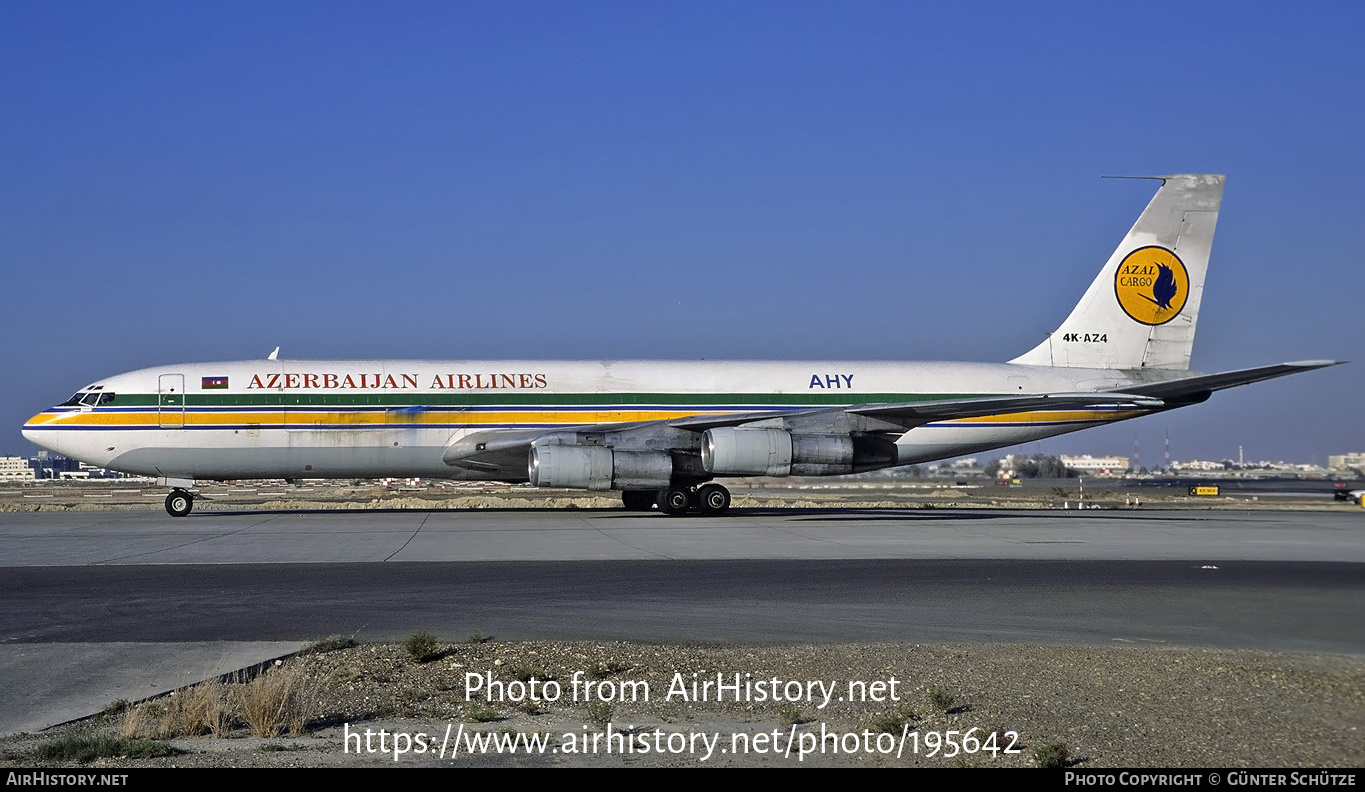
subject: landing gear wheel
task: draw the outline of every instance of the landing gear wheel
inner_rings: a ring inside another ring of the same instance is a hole
[[[624,491],[621,493],[624,507],[627,511],[636,511],[641,512],[651,510],[655,504],[656,498],[656,493],[652,491]]]
[[[721,516],[728,510],[731,500],[730,494],[726,488],[718,484],[706,484],[699,488],[697,493],[701,511],[708,516]]]
[[[178,517],[183,517],[188,515],[191,511],[193,507],[193,495],[189,492],[184,490],[176,489],[171,492],[167,497],[165,501],[165,509],[171,516]]]
[[[684,516],[692,505],[693,499],[692,493],[688,489],[678,487],[660,490],[657,497],[657,504],[661,512],[670,516]]]

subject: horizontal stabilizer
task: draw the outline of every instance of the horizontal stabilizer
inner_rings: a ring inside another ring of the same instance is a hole
[[[1125,385],[1122,392],[1170,400],[1182,400],[1190,397],[1206,396],[1212,392],[1280,377],[1301,372],[1338,365],[1346,361],[1317,360],[1313,361],[1298,361],[1254,368],[1171,380],[1142,385]]]

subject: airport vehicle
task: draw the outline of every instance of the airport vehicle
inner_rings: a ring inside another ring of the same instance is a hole
[[[1351,502],[1361,506],[1365,507],[1365,490],[1350,490],[1352,491],[1339,490],[1336,494],[1336,499]]]
[[[1156,194],[1065,321],[1039,345],[1006,363],[527,361],[301,361],[276,359],[186,364],[145,369],[101,379],[26,422],[22,434],[40,446],[97,466],[151,476],[172,489],[165,509],[178,517],[191,512],[197,480],[404,477],[492,480],[621,492],[626,509],[721,515],[729,507],[730,493],[715,480],[736,476],[838,475],[970,454],[1202,402],[1215,391],[1329,365],[1335,361],[1302,361],[1209,375],[1189,372],[1190,355],[1224,183],[1223,175],[1163,176]]]

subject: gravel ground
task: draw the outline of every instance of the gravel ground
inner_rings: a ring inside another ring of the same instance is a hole
[[[857,765],[862,766],[1032,766],[1039,747],[1062,742],[1076,768],[1141,767],[1358,767],[1365,763],[1365,658],[1129,646],[1082,648],[1005,645],[652,645],[621,643],[468,641],[436,644],[434,658],[420,663],[400,644],[375,644],[308,653],[287,659],[257,678],[255,695],[243,695],[249,685],[204,686],[36,735],[20,735],[0,743],[0,765],[72,766],[74,761],[41,761],[34,750],[64,737],[105,733],[162,737],[177,753],[151,759],[97,758],[87,767],[206,766],[734,766]],[[242,714],[242,701],[265,702],[264,686],[271,681],[291,690],[305,711],[279,715],[280,736],[252,737]],[[513,739],[548,734],[547,751],[527,756],[522,742],[516,755],[465,752],[470,733]],[[930,757],[930,744],[947,733],[973,730],[976,740],[995,732],[997,749],[1016,747],[1020,753],[984,750],[949,758],[946,742]],[[750,701],[716,700],[714,684],[707,701],[691,700],[693,673],[698,681],[752,682]],[[559,700],[537,703],[510,701],[522,691],[512,681],[532,678],[559,684]],[[490,701],[482,690],[466,701],[467,674],[488,674],[505,685],[503,701]],[[459,754],[438,756],[449,724],[452,741],[464,730]],[[866,683],[867,700],[850,700],[850,682]],[[590,708],[584,697],[613,694],[617,701]],[[214,727],[222,736],[169,736]],[[308,722],[300,736],[288,735],[289,720]],[[373,752],[357,752],[368,729]],[[799,701],[772,701],[773,688]],[[802,745],[815,751],[798,760]],[[827,704],[817,680],[831,693]]]

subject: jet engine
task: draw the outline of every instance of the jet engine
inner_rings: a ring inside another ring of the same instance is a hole
[[[854,439],[848,434],[794,434],[784,429],[766,428],[722,427],[708,430],[704,435],[701,454],[704,470],[719,475],[759,475],[776,476],[799,475],[835,475],[852,472],[854,457]]]
[[[630,451],[601,446],[554,444],[532,445],[528,461],[530,482],[533,486],[572,488],[594,490],[627,490],[631,491],[667,489],[670,485],[673,471],[673,459],[668,453],[659,451]]]

